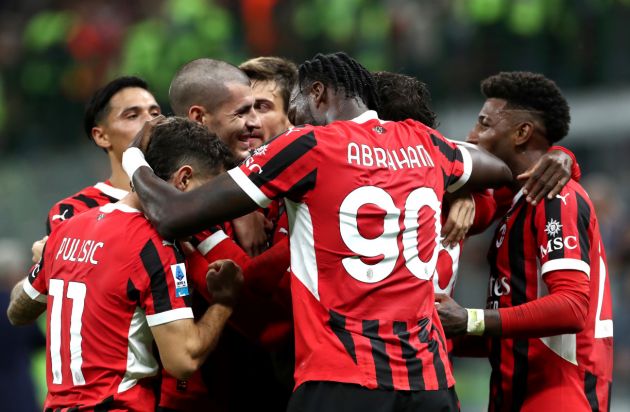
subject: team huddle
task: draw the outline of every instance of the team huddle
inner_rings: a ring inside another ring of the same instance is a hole
[[[278,57],[258,57],[236,67],[220,60],[198,59],[183,65],[172,79],[168,94],[173,117],[165,117],[144,80],[136,77],[118,77],[96,92],[86,106],[84,128],[88,137],[108,154],[112,176],[56,203],[48,213],[47,236],[33,245],[35,267],[13,290],[7,316],[13,325],[28,324],[47,312],[47,411],[242,411],[251,409],[302,411],[460,411],[451,356],[487,356],[492,368],[488,405],[490,411],[608,411],[612,378],[613,321],[606,257],[593,204],[581,186],[578,162],[569,150],[553,145],[569,133],[569,105],[556,84],[542,75],[528,72],[501,72],[480,83],[485,102],[464,144],[446,139],[438,131],[425,84],[410,76],[386,72],[371,73],[346,53],[319,54],[299,65]],[[486,308],[462,308],[452,297],[458,275],[467,276],[458,261],[467,236],[485,231],[497,221],[496,230],[488,250],[488,291]]]

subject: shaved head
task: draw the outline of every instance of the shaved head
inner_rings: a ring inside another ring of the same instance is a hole
[[[171,83],[169,91],[169,100],[172,109],[177,116],[187,116],[189,108],[194,105],[199,105],[211,112],[229,97],[227,83],[235,83],[250,84],[249,78],[244,72],[235,66],[223,61],[205,58],[191,61],[182,67],[176,74]]]

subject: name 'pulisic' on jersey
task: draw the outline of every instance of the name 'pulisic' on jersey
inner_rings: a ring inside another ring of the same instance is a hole
[[[427,167],[434,167],[434,162],[426,149],[421,145],[402,147],[396,150],[391,150],[378,147],[374,147],[364,144],[358,144],[354,142],[350,142],[347,147],[347,160],[349,164],[356,164],[361,166],[370,167],[374,166],[393,170],[418,168]]]
[[[89,263],[93,265],[97,265],[98,261],[96,258],[96,254],[97,250],[104,247],[104,243],[93,240],[84,240],[76,238],[70,238],[64,237],[54,259],[57,260],[61,257],[62,260],[67,261],[83,263]]]

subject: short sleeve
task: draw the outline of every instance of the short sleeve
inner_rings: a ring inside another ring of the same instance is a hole
[[[274,198],[286,197],[294,201],[299,201],[305,193],[314,187],[319,160],[315,130],[310,126],[302,128],[294,128],[278,136],[269,143],[259,148],[238,167],[232,169],[228,172],[238,185],[261,207],[267,207]]]
[[[47,291],[46,275],[44,269],[44,263],[46,251],[46,245],[42,252],[42,257],[39,262],[32,267],[28,276],[23,283],[23,288],[26,294],[32,299],[41,303],[46,303],[48,290]]]
[[[433,145],[438,149],[439,155],[438,157],[444,178],[444,188],[449,192],[454,192],[463,186],[469,180],[472,170],[472,159],[468,150],[466,144],[458,142],[457,144],[445,138],[435,131],[432,131],[430,135]]]
[[[140,262],[138,273],[140,278],[138,284],[146,285],[140,291],[140,305],[145,310],[148,326],[154,326],[182,319],[193,318],[193,313],[190,307],[190,293],[187,276],[187,269],[183,256],[174,243],[161,240],[154,236],[146,242],[140,252],[139,258]]]
[[[578,192],[565,187],[559,195],[552,199],[547,199],[536,206],[534,218],[538,258],[540,262],[542,275],[555,270],[575,270],[583,272],[590,277],[590,239],[592,210],[588,201]]]

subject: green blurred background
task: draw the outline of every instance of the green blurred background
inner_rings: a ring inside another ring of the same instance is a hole
[[[257,55],[279,55],[300,62],[318,52],[347,51],[370,69],[398,71],[417,76],[429,85],[443,134],[461,140],[473,124],[482,101],[479,91],[480,80],[503,69],[540,71],[556,81],[565,92],[572,107],[572,130],[562,143],[576,152],[583,171],[584,181],[596,205],[608,256],[615,303],[615,373],[613,410],[630,410],[630,277],[630,234],[628,222],[630,136],[630,0],[232,0],[100,0],[16,1],[0,0],[0,237],[19,245],[12,257],[27,266],[30,243],[44,234],[46,213],[53,202],[107,177],[108,165],[104,155],[81,132],[82,111],[86,98],[99,86],[117,75],[132,74],[146,78],[166,113],[170,112],[166,97],[170,79],[181,64],[198,57],[220,58],[235,64]],[[463,304],[480,307],[484,301],[487,275],[484,257],[489,235],[482,235],[466,246],[457,296]],[[485,410],[489,367],[484,360],[455,360],[462,411]]]

